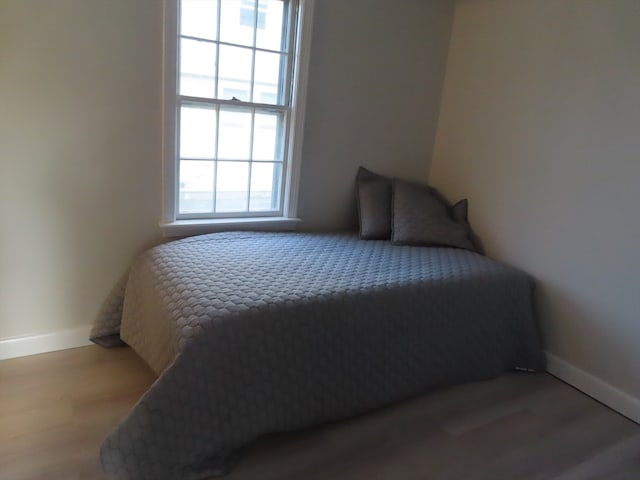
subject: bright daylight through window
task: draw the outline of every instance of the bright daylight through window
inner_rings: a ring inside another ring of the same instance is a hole
[[[175,15],[177,44],[175,48],[175,63],[174,82],[167,82],[168,89],[173,89],[173,102],[168,98],[167,116],[176,115],[170,119],[175,138],[168,143],[174,176],[172,198],[174,211],[168,220],[270,216],[283,216],[285,207],[293,144],[296,83],[296,64],[300,2],[296,0],[177,0]]]

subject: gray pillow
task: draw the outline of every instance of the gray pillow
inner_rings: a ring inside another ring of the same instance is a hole
[[[459,201],[451,207],[450,212],[453,220],[459,223],[468,223],[468,199],[464,199]]]
[[[481,241],[469,223],[468,218],[468,199],[463,199],[452,206],[450,211],[453,219],[457,222],[465,225],[469,231],[469,238],[474,247],[474,249],[477,253],[484,254],[484,248]]]
[[[446,246],[456,247],[476,251],[476,247],[471,239],[471,230],[467,221],[467,201],[463,200],[452,207],[448,203],[441,194],[434,189],[422,184],[398,180],[393,180],[392,231],[392,242],[396,244]]]
[[[356,179],[360,238],[363,239],[390,239],[391,235],[391,223],[392,183],[391,179],[374,173],[360,166]]]

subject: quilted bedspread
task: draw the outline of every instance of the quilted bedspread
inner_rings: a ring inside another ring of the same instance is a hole
[[[344,419],[441,386],[490,378],[512,369],[542,370],[545,363],[532,310],[532,280],[520,271],[469,251],[451,248],[395,246],[385,241],[362,241],[353,234],[325,234],[237,232],[197,236],[161,245],[141,254],[131,267],[124,294],[114,295],[91,335],[97,343],[118,333],[160,376],[101,446],[102,466],[111,479],[197,480],[228,472],[239,452],[261,435]]]

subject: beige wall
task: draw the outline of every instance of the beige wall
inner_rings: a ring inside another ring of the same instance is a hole
[[[364,165],[380,173],[426,180],[430,163],[453,13],[453,2],[449,0],[316,0],[315,21],[312,47],[299,212],[305,229],[341,229],[356,226],[354,179],[359,165]]]
[[[640,185],[640,2],[635,0],[462,0],[457,3],[430,181],[454,198],[469,196],[471,220],[486,243],[490,254],[531,272],[540,281],[543,326],[547,349],[575,366],[640,400],[640,217],[638,213]]]
[[[109,290],[137,252],[161,239],[157,225],[161,207],[161,64],[162,2],[158,0],[0,0],[0,338],[57,331],[91,323]],[[453,11],[451,1],[318,0],[315,20],[299,211],[307,229],[343,228],[354,224],[353,183],[357,166],[362,163],[382,172],[419,177],[427,176]]]

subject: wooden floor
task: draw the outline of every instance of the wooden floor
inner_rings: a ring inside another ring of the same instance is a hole
[[[640,480],[640,427],[547,374],[511,374],[491,381],[464,385],[432,393],[355,419],[294,434],[280,434],[261,440],[246,455],[227,480],[319,479],[522,480]],[[79,480],[102,479],[96,453],[102,439],[154,380],[153,374],[130,349],[104,350],[98,347],[81,348],[0,362],[0,480]]]

